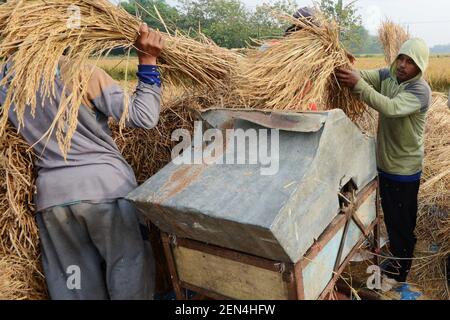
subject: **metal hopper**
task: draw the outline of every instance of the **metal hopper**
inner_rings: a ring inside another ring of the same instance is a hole
[[[169,164],[127,197],[161,230],[170,234],[273,260],[297,263],[340,212],[339,192],[350,183],[359,191],[376,177],[375,141],[361,132],[341,110],[317,113],[289,113],[247,110],[212,109],[201,113],[201,117],[213,128],[255,129],[270,128],[279,130],[279,171],[274,175],[261,175],[262,165],[222,165],[218,164],[184,165]],[[223,156],[235,151],[227,148]],[[251,149],[246,156],[251,157]]]

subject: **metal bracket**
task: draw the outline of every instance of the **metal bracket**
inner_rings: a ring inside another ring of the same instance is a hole
[[[284,273],[286,271],[286,267],[285,263],[276,263],[275,266],[279,269],[278,272],[280,273]]]
[[[375,246],[374,239],[370,237],[370,233],[356,214],[358,209],[356,206],[357,201],[356,192],[353,188],[352,190],[344,194],[340,193],[338,194],[341,199],[346,203],[346,206],[341,210],[341,214],[344,214],[346,216],[346,220],[343,233],[334,267],[334,272],[338,271],[341,264],[342,256],[348,231],[351,221],[353,221],[369,243],[373,246]]]
[[[177,236],[173,234],[170,234],[169,237],[169,241],[173,246],[177,247]]]

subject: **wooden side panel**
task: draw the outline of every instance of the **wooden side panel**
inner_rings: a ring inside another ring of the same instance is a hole
[[[307,264],[303,271],[303,275],[305,294],[305,300],[314,300],[318,298],[334,275],[333,271],[342,237],[344,227],[342,227],[323,248],[317,256]],[[376,193],[373,193],[364,203],[356,213],[366,228],[376,219],[375,201]],[[362,235],[356,224],[352,221],[349,227],[341,260],[342,262],[356,244]]]
[[[173,248],[179,279],[184,282],[219,294],[233,299],[248,300],[284,300],[288,299],[288,284],[283,281],[282,274],[278,272],[271,271],[213,255],[179,246]]]

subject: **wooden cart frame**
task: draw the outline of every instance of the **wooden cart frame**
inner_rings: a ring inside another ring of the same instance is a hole
[[[321,251],[324,247],[343,227],[344,229],[335,265],[332,278],[318,299],[328,299],[333,292],[337,281],[346,267],[365,240],[369,240],[374,251],[379,253],[380,245],[380,202],[378,186],[378,182],[376,178],[354,197],[342,195],[346,203],[342,208],[341,212],[328,227],[300,261],[296,264],[271,260],[211,245],[188,239],[183,239],[162,232],[162,237],[165,254],[168,262],[168,266],[174,289],[178,300],[187,300],[184,288],[193,291],[204,297],[220,300],[233,299],[213,291],[190,284],[181,280],[178,273],[174,250],[178,247],[186,248],[214,256],[282,274],[282,280],[287,284],[287,300],[305,300],[305,295],[302,276],[302,271]],[[356,213],[360,206],[376,191],[376,218],[367,228],[357,217]],[[351,220],[357,225],[362,234],[357,242],[345,259],[341,261],[348,230]],[[374,258],[374,264],[379,264],[378,258]]]

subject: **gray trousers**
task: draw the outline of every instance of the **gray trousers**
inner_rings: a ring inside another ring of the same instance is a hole
[[[120,199],[114,202],[95,204],[83,202],[71,205],[51,208],[37,214],[37,221],[40,233],[43,269],[46,277],[50,298],[60,300],[138,300],[153,299],[155,270],[153,255],[150,242],[144,240],[135,209],[132,204],[125,200]]]

